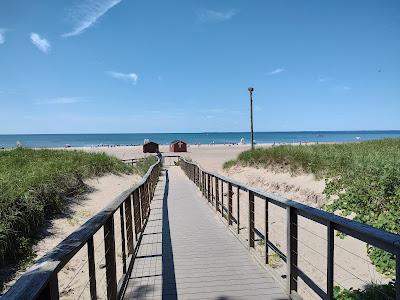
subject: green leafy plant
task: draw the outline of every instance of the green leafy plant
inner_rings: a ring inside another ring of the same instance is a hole
[[[236,160],[225,163],[225,169],[234,165],[247,165],[255,167],[272,167],[291,172],[293,174],[302,172],[315,174],[317,178],[324,178],[326,182],[325,194],[329,197],[334,197],[335,201],[322,208],[333,213],[339,210],[343,216],[353,215],[356,220],[393,233],[400,234],[400,139],[387,139],[382,140],[355,143],[327,144],[294,146],[289,145],[266,148],[259,148],[241,153]],[[384,251],[368,245],[368,255],[378,271],[390,277],[394,276],[395,264],[395,256]]]

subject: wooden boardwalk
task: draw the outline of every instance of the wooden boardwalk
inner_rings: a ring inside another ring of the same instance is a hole
[[[270,274],[253,260],[247,251],[209,207],[193,183],[187,178],[179,167],[170,167],[168,171],[168,176],[163,172],[157,187],[155,195],[151,205],[151,212],[133,268],[125,294],[125,299],[259,299],[288,299],[281,287]]]

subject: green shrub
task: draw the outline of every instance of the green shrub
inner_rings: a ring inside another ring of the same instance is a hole
[[[259,148],[241,153],[235,161],[226,163],[225,168],[235,164],[259,167],[272,166],[279,167],[294,173],[300,172],[313,173],[319,178],[325,178],[327,184],[324,193],[328,196],[334,196],[338,199],[323,208],[331,212],[341,210],[343,215],[355,214],[356,220],[393,233],[400,234],[400,139],[387,139],[383,140],[372,141],[357,143],[329,144],[294,146],[289,145],[266,148]],[[376,266],[377,270],[389,276],[394,276],[395,256],[376,248],[369,246],[368,253],[372,263]]]
[[[43,150],[19,149],[0,151],[0,264],[9,263],[15,259],[30,255],[32,240],[38,228],[43,225],[45,220],[50,218],[56,213],[60,212],[64,205],[68,205],[68,199],[87,191],[88,187],[83,183],[84,179],[103,175],[107,173],[131,173],[132,169],[117,159],[103,154],[86,153],[81,151]]]
[[[157,158],[154,156],[149,156],[144,159],[139,161],[133,166],[134,172],[140,175],[140,176],[144,176],[147,172],[151,166],[157,162]]]

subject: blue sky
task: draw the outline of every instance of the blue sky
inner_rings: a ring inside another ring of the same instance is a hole
[[[277,1],[199,0],[142,1],[128,0],[71,0],[65,1],[43,0],[0,0],[0,133],[79,133],[245,131],[249,128],[248,86],[254,86],[255,130],[264,131],[400,129],[400,2],[396,0]]]

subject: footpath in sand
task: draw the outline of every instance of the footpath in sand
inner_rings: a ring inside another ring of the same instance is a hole
[[[198,163],[207,170],[219,173],[243,183],[314,207],[319,207],[327,201],[323,193],[325,185],[324,180],[316,180],[313,175],[307,174],[292,176],[288,173],[277,170],[269,170],[244,167],[235,167],[229,170],[223,170],[223,162],[236,158],[239,153],[249,149],[249,145],[189,145],[187,153],[181,153],[182,157],[187,157]],[[367,255],[367,249],[366,244],[350,237],[342,238],[335,236],[335,285],[347,288],[361,288],[370,283],[387,283],[388,279],[376,271]],[[299,217],[299,266],[321,287],[326,286],[326,228],[323,226]],[[273,205],[270,209],[271,213],[269,228],[271,241],[278,246],[281,251],[286,252],[286,213]],[[106,147],[92,148],[82,148],[86,151],[104,152],[122,159],[144,157],[141,146],[123,146],[110,148]],[[263,203],[260,199],[256,200],[256,226],[259,231],[264,232],[263,215]],[[241,214],[241,220],[247,220],[246,194],[240,196]],[[278,273],[285,271],[285,266],[274,256],[274,266]],[[309,292],[304,286],[300,284],[309,299],[315,298],[314,294]],[[168,156],[168,145],[161,145],[159,150]],[[233,202],[234,216],[236,204]],[[264,148],[271,145],[263,145]]]
[[[88,220],[104,208],[118,195],[122,192],[128,189],[141,179],[139,175],[125,175],[119,176],[110,174],[96,179],[85,180],[85,183],[91,188],[92,192],[86,194],[76,199],[70,199],[70,203],[62,214],[51,220],[39,234],[39,240],[33,248],[35,255],[35,260],[41,257],[60,243],[64,239]],[[63,268],[59,274],[59,279],[61,298],[72,299],[76,298],[76,292],[83,290],[87,280],[86,268],[79,269],[87,259],[86,247],[83,247],[71,261]],[[11,281],[5,284],[5,292],[22,274],[24,270],[19,270]],[[95,245],[99,244],[102,240],[102,231],[95,235],[94,241]],[[122,267],[117,264],[117,271],[122,271]],[[98,250],[102,250],[104,255],[104,250],[101,246]],[[4,274],[9,270],[3,269]],[[116,223],[118,226],[119,222],[117,219]]]

